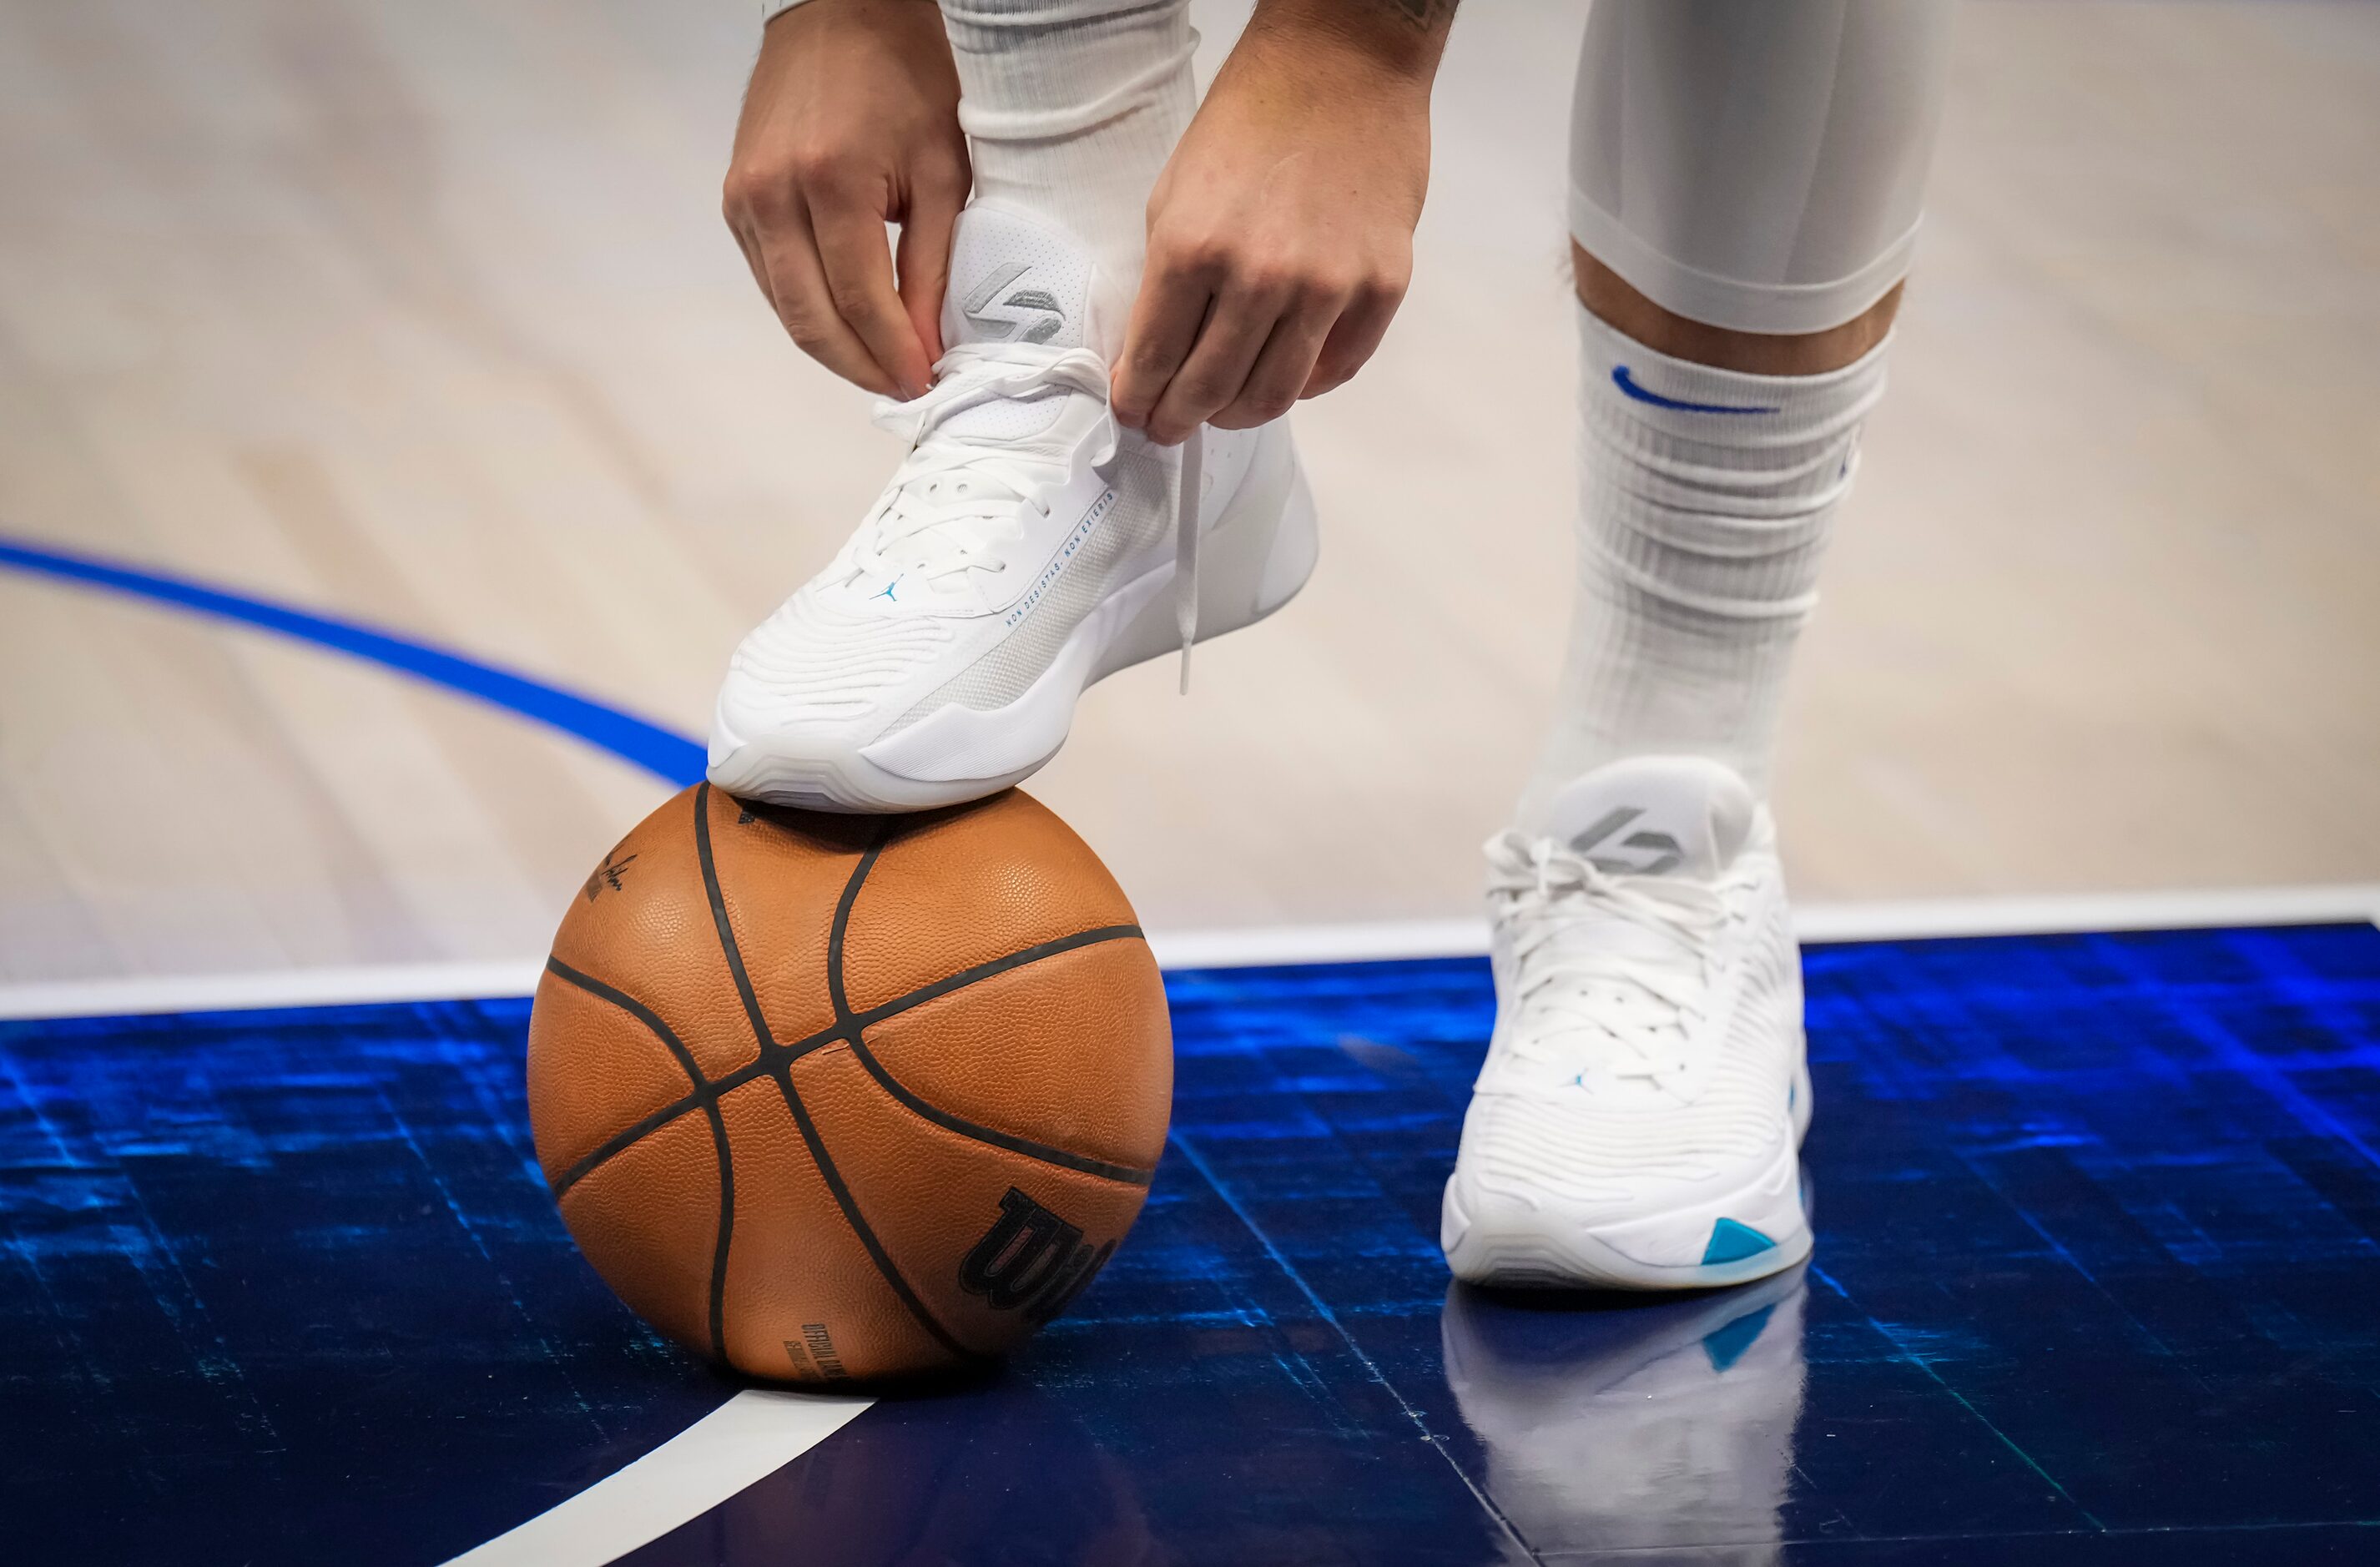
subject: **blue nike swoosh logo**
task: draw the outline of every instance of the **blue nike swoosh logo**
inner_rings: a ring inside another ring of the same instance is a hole
[[[1627,397],[1656,407],[1679,411],[1718,414],[1751,415],[1776,413],[1779,409],[1775,407],[1743,407],[1699,403],[1670,398],[1642,387],[1633,378],[1629,367],[1621,364],[1612,371],[1612,382]]]

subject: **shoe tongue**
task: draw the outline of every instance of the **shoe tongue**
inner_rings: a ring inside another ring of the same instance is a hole
[[[1742,780],[1724,765],[1700,758],[1653,757],[1624,759],[1579,777],[1558,793],[1548,807],[1545,832],[1609,874],[1710,879],[1730,864],[1750,834],[1755,802]]]
[[[995,203],[978,202],[964,209],[956,224],[952,250],[950,282],[943,304],[942,329],[945,343],[1026,343],[1071,349],[1091,342],[1089,316],[1094,264],[1085,247],[1068,232],[1024,212]]]

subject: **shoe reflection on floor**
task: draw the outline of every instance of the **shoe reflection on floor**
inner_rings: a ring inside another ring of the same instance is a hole
[[[1458,1282],[1451,1288],[1440,1321],[1446,1374],[1463,1415],[1488,1452],[1488,1489],[1532,1549],[1548,1551],[1648,1552],[1692,1549],[1696,1562],[1765,1563],[1781,1557],[1780,1518],[1803,1391],[1805,1264],[1753,1284],[1672,1300],[1613,1294],[1572,1295],[1482,1290]]]

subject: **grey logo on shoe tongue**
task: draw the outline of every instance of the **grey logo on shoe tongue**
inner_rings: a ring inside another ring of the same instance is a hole
[[[1571,846],[1598,869],[1609,874],[1658,876],[1672,870],[1683,861],[1683,849],[1677,840],[1666,832],[1642,831],[1632,833],[1613,847],[1637,850],[1652,857],[1645,863],[1597,855],[1591,852],[1645,813],[1641,808],[1621,807],[1610,811],[1571,840]]]
[[[1064,314],[1056,298],[1045,289],[1026,287],[1002,294],[1029,270],[1027,262],[1013,262],[994,269],[961,303],[962,316],[991,340],[1044,344],[1064,326]]]

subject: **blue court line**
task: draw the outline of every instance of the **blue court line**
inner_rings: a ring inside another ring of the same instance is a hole
[[[194,582],[0,535],[0,567],[107,590],[265,630],[370,662],[524,717],[584,741],[681,786],[701,780],[707,761],[704,747],[687,737],[587,697],[432,646],[373,628]]]

